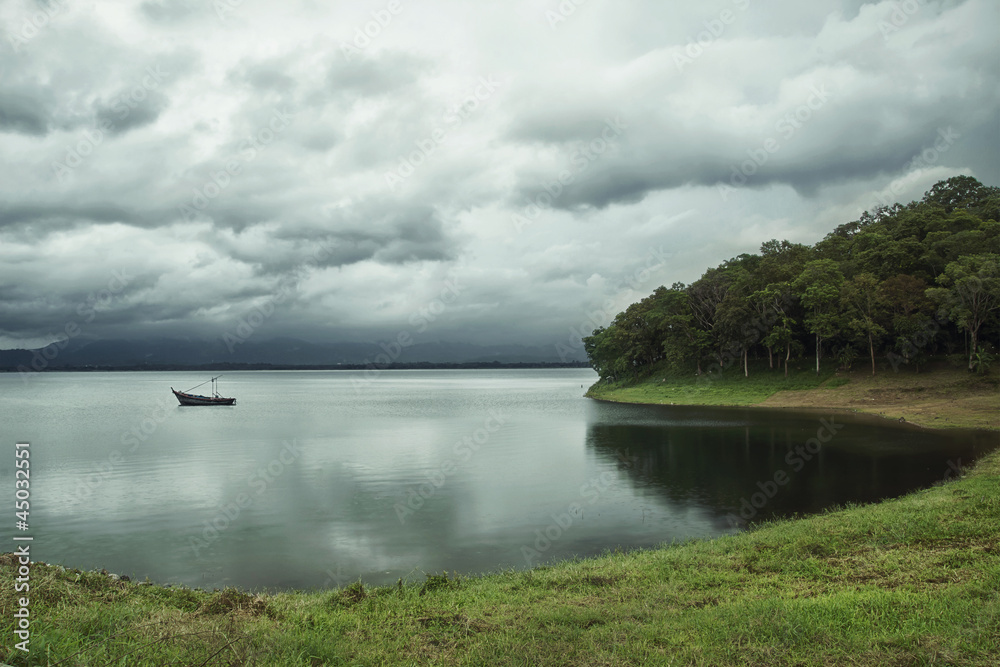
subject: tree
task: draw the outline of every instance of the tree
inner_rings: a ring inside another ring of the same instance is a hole
[[[932,334],[937,332],[938,327],[931,317],[933,302],[925,295],[928,285],[924,280],[911,275],[899,274],[884,281],[881,288],[884,301],[888,312],[891,316],[891,331],[895,337],[893,345],[898,353],[890,352],[889,358],[895,369],[900,360],[904,363],[918,362],[917,370],[919,373],[919,359]]]
[[[662,353],[660,344],[661,336],[656,330],[656,318],[651,316],[651,308],[656,296],[651,296],[627,307],[625,311],[618,314],[612,323],[616,330],[616,336],[622,341],[622,345],[630,373],[634,374],[641,367],[651,364],[657,360]]]
[[[748,364],[748,352],[750,347],[761,338],[761,333],[755,325],[753,305],[750,298],[754,280],[753,274],[742,266],[737,266],[731,269],[730,287],[717,309],[716,326],[723,349],[727,349],[732,353],[738,350],[745,377],[749,375]],[[720,348],[720,365],[724,365]]]
[[[769,367],[773,368],[772,359],[772,348],[784,346],[785,350],[784,367],[784,376],[788,378],[788,365],[794,340],[795,319],[790,314],[793,306],[794,296],[792,284],[786,280],[782,282],[769,284],[766,288],[757,292],[753,296],[754,302],[763,306],[767,309],[767,313],[762,321],[768,321],[772,324],[764,337],[763,341],[768,350],[769,360]]]
[[[959,211],[937,225],[933,226],[923,241],[923,253],[920,263],[931,271],[928,277],[931,281],[943,272],[947,264],[965,255],[989,253],[1000,254],[1000,223],[993,221],[982,221],[965,211]]]
[[[998,188],[985,186],[975,178],[970,176],[960,175],[937,183],[924,195],[923,202],[942,206],[948,214],[957,209],[968,209],[978,212],[990,206],[990,199],[997,195]]]
[[[816,374],[820,373],[820,361],[822,354],[822,340],[831,338],[837,334],[841,327],[841,320],[836,308],[840,299],[840,287],[844,280],[843,274],[835,261],[828,259],[821,259],[808,262],[801,273],[792,284],[804,306],[812,311],[805,319],[806,329],[815,336]]]
[[[772,240],[762,244],[760,250],[762,258],[759,267],[760,282],[767,284],[792,280],[800,273],[804,265],[814,254],[811,248],[801,244],[791,243],[786,240],[780,241]]]
[[[895,239],[888,233],[866,232],[856,237],[856,247],[860,250],[857,254],[857,266],[859,270],[881,277],[886,277],[902,272],[908,273],[921,258],[924,248],[920,241],[912,237],[901,239]]]
[[[719,364],[723,366],[722,343],[722,337],[716,327],[716,318],[718,309],[730,286],[730,277],[724,270],[716,268],[708,271],[698,280],[688,287],[688,292],[692,313],[700,328],[710,336],[713,343],[719,350]]]
[[[601,327],[593,331],[593,335],[583,338],[584,347],[591,365],[598,373],[602,380],[616,380],[623,369],[620,366],[623,358],[623,351],[615,339],[616,331]]]
[[[769,358],[772,348],[779,346],[785,346],[784,367],[784,376],[788,378],[788,364],[790,359],[794,333],[792,326],[792,320],[784,315],[781,315],[778,322],[764,338],[764,342],[767,346],[769,351]]]
[[[857,352],[852,345],[848,344],[834,351],[834,355],[840,364],[841,369],[848,371],[850,371],[853,363],[857,356]]]
[[[846,307],[847,325],[860,338],[867,340],[871,360],[872,376],[876,373],[875,354],[875,342],[883,337],[887,332],[880,322],[881,315],[886,305],[880,283],[874,275],[869,273],[861,273],[843,284],[841,292],[842,301]]]
[[[662,344],[664,356],[671,370],[677,372],[682,370],[687,362],[694,358],[697,374],[701,376],[701,359],[707,349],[711,347],[711,336],[699,328],[691,308],[690,298],[683,283],[676,283],[669,289],[664,292],[661,303],[662,319],[664,334]]]
[[[980,254],[962,257],[948,264],[943,274],[938,277],[937,281],[942,287],[927,290],[927,295],[943,307],[947,312],[949,318],[969,333],[971,342],[969,353],[969,371],[973,370],[975,357],[978,351],[978,335],[983,324],[991,320],[1000,307],[1000,254]]]

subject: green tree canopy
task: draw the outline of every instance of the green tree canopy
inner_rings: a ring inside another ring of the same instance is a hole
[[[981,363],[991,340],[1000,340],[1000,220],[1000,188],[986,186],[970,176],[960,176],[936,183],[920,201],[880,206],[838,226],[813,246],[772,239],[762,243],[758,254],[743,254],[708,269],[696,282],[662,287],[617,315],[612,322],[583,339],[591,363],[604,379],[625,380],[656,368],[679,373],[691,371],[700,374],[709,359],[720,370],[739,364],[743,374],[749,374],[751,356],[767,358],[767,368],[775,369],[775,356],[784,357],[784,370],[811,345],[817,374],[826,348],[833,349],[845,364],[856,354],[855,346],[866,348],[873,374],[882,355],[896,371],[902,363],[919,365],[930,351],[967,349],[970,369]]]

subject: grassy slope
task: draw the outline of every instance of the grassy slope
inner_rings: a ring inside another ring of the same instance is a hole
[[[813,371],[795,371],[787,381],[779,371],[755,370],[748,379],[731,370],[727,374],[685,379],[654,377],[632,385],[594,385],[587,394],[593,398],[623,402],[646,403],[762,406],[854,410],[908,421],[931,427],[963,427],[1000,429],[1000,375],[996,369],[985,377],[969,374],[966,370],[943,366],[924,373],[881,371],[873,377],[869,371],[858,370],[848,373],[826,373],[817,377]]]
[[[653,664],[757,665],[901,665],[918,664],[995,665],[1000,642],[1000,450],[985,458],[966,477],[898,499],[770,525],[739,535],[628,554],[617,554],[523,572],[510,572],[456,581],[435,576],[422,585],[370,589],[357,585],[343,591],[257,595],[228,591],[214,593],[114,581],[99,573],[80,573],[37,564],[32,570],[32,664],[47,654],[62,664],[462,665],[630,665]],[[13,610],[13,566],[8,557],[0,567],[0,616],[7,648]],[[21,654],[8,648],[0,657],[14,665],[29,664]]]

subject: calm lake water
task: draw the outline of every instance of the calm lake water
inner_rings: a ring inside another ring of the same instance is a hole
[[[765,410],[615,405],[581,398],[596,376],[591,370],[385,371],[369,379],[356,372],[242,372],[223,375],[220,392],[238,399],[235,407],[179,407],[168,388],[187,389],[208,378],[204,373],[44,373],[24,381],[18,374],[0,374],[0,430],[3,440],[0,486],[13,514],[13,442],[30,441],[33,559],[199,587],[314,588],[348,584],[359,577],[372,584],[417,579],[442,570],[475,573],[663,543],[738,531],[745,520],[816,511],[839,503],[872,501],[936,483],[999,444],[998,434],[968,431],[941,433],[853,415]]]

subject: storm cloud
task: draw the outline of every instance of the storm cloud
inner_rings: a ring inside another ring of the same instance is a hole
[[[85,6],[15,0],[0,11],[0,270],[0,347],[40,346],[77,320],[89,336],[123,338],[169,335],[218,338],[249,310],[281,294],[274,313],[255,335],[326,340],[392,340],[450,285],[454,297],[421,334],[421,340],[563,344],[659,286],[695,280],[706,268],[776,237],[807,244],[880,203],[892,183],[903,201],[918,198],[935,182],[961,173],[999,184],[1000,49],[995,38],[1000,6],[990,0],[759,2],[736,0],[656,4],[632,1],[466,3],[451,0],[350,3],[349,8],[306,2],[165,0]]]

